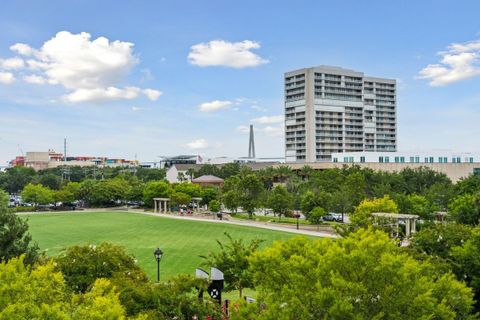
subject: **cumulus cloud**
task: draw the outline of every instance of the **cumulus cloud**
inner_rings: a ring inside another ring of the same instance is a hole
[[[3,84],[12,84],[16,80],[14,75],[12,73],[8,72],[0,72],[0,83]]]
[[[7,70],[13,70],[23,68],[25,64],[23,59],[16,57],[12,58],[6,59],[0,59],[0,68]]]
[[[284,120],[284,116],[282,115],[275,115],[273,116],[264,116],[252,119],[250,120],[254,123],[261,124],[269,124],[282,123]]]
[[[209,146],[208,142],[204,139],[197,139],[186,144],[186,147],[193,150],[205,149],[209,147]]]
[[[47,79],[37,75],[33,74],[25,76],[24,75],[23,79],[25,82],[33,84],[43,84],[47,83]]]
[[[136,98],[141,93],[151,100],[157,100],[161,94],[159,90],[145,89],[129,86],[120,89],[118,85],[124,81],[131,70],[140,61],[133,53],[133,43],[121,41],[111,41],[104,37],[92,39],[90,34],[85,32],[74,34],[67,31],[60,31],[53,38],[45,42],[40,49],[35,49],[24,43],[18,43],[11,46],[11,50],[25,57],[27,67],[38,74],[24,77],[25,81],[32,83],[41,83],[58,84],[71,91],[65,95],[64,100],[71,102],[97,102]],[[17,60],[8,62],[13,66],[24,66],[24,60],[17,58],[12,58]]]
[[[199,105],[199,107],[200,111],[205,112],[212,112],[216,111],[230,107],[233,103],[232,102],[227,100],[228,101],[213,100],[215,101],[207,102],[203,103]]]
[[[239,42],[229,42],[222,40],[214,40],[207,43],[200,43],[192,46],[187,60],[192,64],[204,67],[209,66],[223,66],[237,68],[255,67],[269,62],[251,51],[253,49],[260,49],[260,44],[255,41],[246,40]]]
[[[448,46],[447,51],[438,52],[438,54],[441,58],[440,63],[434,64],[430,64],[419,72],[418,78],[429,80],[429,84],[432,86],[444,86],[453,83],[472,78],[480,75],[480,40],[463,43],[454,43]]]

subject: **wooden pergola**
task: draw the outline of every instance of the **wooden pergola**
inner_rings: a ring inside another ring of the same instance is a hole
[[[388,213],[380,212],[372,213],[372,215],[377,222],[379,219],[393,220],[396,227],[396,236],[399,237],[399,222],[402,221],[405,223],[405,235],[407,239],[412,235],[410,234],[416,233],[416,221],[419,217],[418,215],[404,214]]]

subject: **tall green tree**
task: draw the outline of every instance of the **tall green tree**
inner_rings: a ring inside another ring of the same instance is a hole
[[[7,206],[8,196],[4,191],[0,190],[0,261],[7,261],[15,257],[25,254],[25,262],[32,264],[38,259],[38,246],[31,243],[32,239],[31,235],[28,232],[28,225],[26,221],[12,212],[7,211]]]
[[[418,261],[404,252],[381,231],[374,231],[361,229],[345,238],[333,240],[329,239],[309,240],[303,237],[297,237],[285,242],[278,242],[271,247],[256,253],[250,260],[258,302],[246,307],[246,313],[241,305],[239,315],[234,315],[235,319],[383,319],[472,319],[472,292],[463,282],[456,280],[453,274],[436,269],[429,261]]]
[[[164,181],[151,181],[146,184],[143,194],[143,202],[144,200],[146,206],[152,207],[153,205],[153,198],[159,197],[164,198],[168,198],[170,195],[172,191],[171,187],[168,182]]]
[[[250,218],[252,219],[255,208],[259,207],[261,195],[264,190],[263,185],[255,174],[249,174],[241,176],[238,186],[239,196],[239,202],[241,207],[248,213]]]
[[[460,195],[452,199],[451,203],[449,205],[449,212],[453,219],[459,223],[473,225],[478,225],[480,216],[480,208],[479,201],[478,197],[470,194],[466,194],[464,195]]]
[[[240,297],[242,297],[244,288],[251,288],[253,284],[252,280],[252,276],[249,269],[250,264],[249,259],[253,253],[255,253],[259,246],[264,241],[259,239],[255,239],[246,244],[242,239],[233,239],[229,234],[225,233],[225,235],[228,239],[226,243],[217,240],[219,247],[219,251],[211,252],[206,256],[201,256],[205,261],[204,265],[217,268],[223,272],[226,284],[226,291],[238,290]]]
[[[268,197],[267,203],[268,207],[272,209],[274,213],[277,213],[281,219],[282,214],[284,217],[288,211],[292,209],[293,205],[293,198],[292,196],[285,187],[281,185],[277,185],[273,190],[269,192]]]
[[[44,205],[52,203],[54,199],[53,197],[54,195],[53,191],[49,188],[39,184],[35,185],[30,183],[31,184],[26,185],[21,194],[23,202],[32,203],[35,205]]]

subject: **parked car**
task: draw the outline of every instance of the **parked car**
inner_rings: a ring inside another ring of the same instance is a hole
[[[337,213],[327,213],[326,215],[322,217],[323,222],[324,221],[327,221],[342,222],[342,215]]]

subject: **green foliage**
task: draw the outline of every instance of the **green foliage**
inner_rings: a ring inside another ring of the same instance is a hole
[[[480,211],[479,199],[476,196],[468,194],[456,196],[449,205],[449,212],[453,219],[459,223],[472,225],[476,225],[479,223]]]
[[[469,286],[475,290],[475,294],[477,311],[480,310],[480,229],[477,225],[473,230],[470,238],[461,245],[452,248],[450,253],[454,264],[454,270],[458,278],[464,280]]]
[[[160,198],[168,198],[172,192],[171,187],[166,181],[152,181],[147,183],[143,192],[143,202],[144,200],[146,206],[152,207],[153,205],[153,198],[159,197]]]
[[[153,181],[157,181],[165,179],[166,175],[166,170],[164,169],[149,168],[137,167],[136,170],[136,175],[141,181],[146,182]]]
[[[94,283],[97,278],[111,278],[115,273],[141,272],[135,261],[131,256],[127,255],[122,247],[107,243],[103,243],[98,246],[94,245],[86,246],[73,246],[66,249],[56,260],[59,270],[64,274],[67,285],[75,292],[85,292]]]
[[[310,213],[315,207],[319,207],[323,208],[327,210],[332,206],[333,199],[331,194],[324,191],[321,191],[317,194],[311,191],[306,191],[300,199],[300,207],[304,215],[308,218]]]
[[[272,209],[274,213],[278,213],[281,218],[282,215],[286,217],[287,212],[292,209],[293,205],[293,197],[284,186],[280,185],[276,185],[270,193],[269,191],[267,203],[268,207]]]
[[[213,200],[218,200],[220,195],[220,192],[218,188],[209,186],[208,187],[204,187],[201,191],[202,202],[201,200],[200,204],[203,205],[208,204]]]
[[[261,182],[255,174],[249,173],[251,174],[242,175],[238,183],[237,189],[239,194],[239,204],[252,218],[255,208],[260,205],[260,199],[261,195],[264,190],[263,186]]]
[[[472,228],[466,225],[451,223],[446,224],[434,224],[426,228],[422,228],[419,232],[415,233],[411,243],[411,247],[420,252],[428,254],[428,255],[440,257],[444,259],[451,259],[450,250],[454,247],[463,245],[463,243],[470,239],[472,230]]]
[[[346,238],[334,240],[324,239],[312,241],[305,238],[296,238],[287,242],[279,243],[253,255],[251,259],[251,270],[258,295],[258,301],[245,312],[241,311],[234,319],[411,319],[469,319],[473,302],[471,290],[449,273],[437,270],[431,263],[416,260],[403,251],[382,232],[362,229]]]
[[[4,190],[9,193],[17,193],[21,192],[26,185],[32,182],[36,175],[36,171],[32,168],[22,167],[14,167],[12,168],[8,168],[4,174],[0,174],[0,188]]]
[[[45,173],[47,174],[42,174],[37,177],[37,183],[49,188],[53,190],[59,190],[61,186],[61,177],[52,173]]]
[[[7,205],[8,197],[5,192],[0,190],[0,261],[7,261],[15,257],[25,254],[25,262],[31,264],[37,260],[38,256],[38,247],[36,244],[30,245],[31,240],[31,236],[28,232],[28,226],[27,222],[12,212],[7,211]]]
[[[220,211],[221,204],[220,201],[216,200],[211,200],[208,206],[209,210],[212,212],[216,213]]]
[[[172,205],[186,205],[190,203],[192,199],[192,197],[188,194],[181,192],[174,191],[170,196],[170,197],[172,201]]]
[[[174,184],[173,187],[174,192],[178,192],[189,195],[191,197],[200,197],[202,193],[202,191],[201,187],[196,184],[195,184],[187,182],[186,183],[182,183]]]
[[[71,203],[76,200],[76,199],[73,193],[67,189],[66,188],[62,188],[64,189],[54,191],[53,195],[54,203],[61,202],[62,204]]]
[[[246,244],[242,239],[233,239],[228,233],[224,233],[228,240],[229,241],[225,244],[217,239],[220,250],[216,252],[211,252],[206,256],[202,256],[205,260],[204,265],[217,268],[223,272],[226,284],[226,291],[238,290],[240,297],[242,297],[243,289],[253,287],[252,276],[249,269],[249,258],[256,251],[263,240],[257,239],[252,240]]]
[[[118,202],[122,202],[126,200],[130,190],[130,185],[127,180],[120,178],[113,178],[115,179],[95,180],[84,180],[81,185],[80,193],[89,206],[97,206],[101,207],[114,205]]]
[[[240,193],[236,190],[230,190],[228,191],[223,193],[222,197],[225,207],[229,209],[232,213],[236,213],[238,208],[240,205]]]
[[[394,197],[395,201],[398,205],[399,211],[401,213],[418,215],[421,219],[428,220],[433,220],[435,217],[435,213],[439,208],[429,201],[426,197],[414,194],[406,195],[401,194]]]
[[[29,319],[51,319],[74,320],[93,319],[97,320],[118,319],[125,319],[125,313],[116,293],[108,280],[100,279],[95,282],[90,292],[72,296],[66,287],[63,276],[60,272],[55,271],[54,262],[50,261],[45,264],[31,268],[24,266],[23,257],[11,259],[8,263],[0,262],[0,319],[18,320]]]
[[[322,219],[327,213],[324,208],[318,207],[314,207],[310,212],[307,219],[308,221],[317,226],[321,224],[322,220]]]
[[[350,219],[351,223],[357,226],[363,227],[371,225],[371,221],[372,213],[376,212],[393,213],[398,213],[398,207],[396,203],[388,196],[384,196],[383,198],[362,201],[355,209],[354,213],[351,215]]]
[[[39,184],[35,185],[30,183],[31,184],[26,185],[22,192],[22,201],[32,203],[36,205],[41,204],[39,205],[49,204],[53,202],[54,198],[54,194],[52,190]]]

